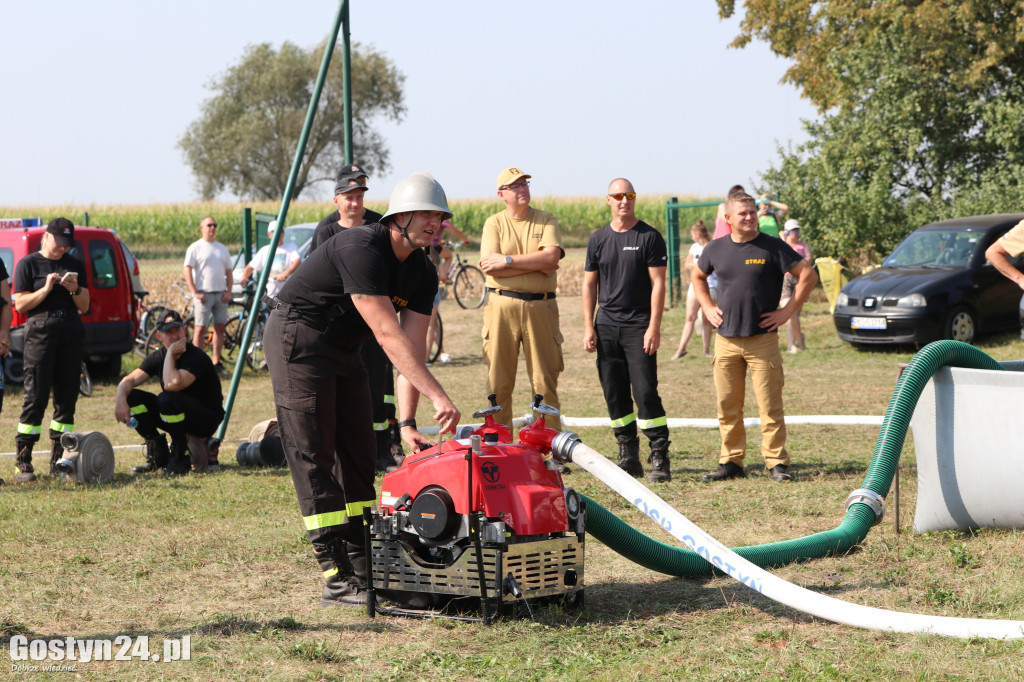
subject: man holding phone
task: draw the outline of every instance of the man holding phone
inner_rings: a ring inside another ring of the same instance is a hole
[[[59,440],[62,434],[74,431],[74,418],[84,346],[84,327],[79,316],[90,308],[89,290],[80,285],[78,273],[84,272],[84,264],[67,253],[74,245],[74,225],[64,217],[51,220],[43,236],[39,251],[23,258],[17,264],[15,276],[14,304],[27,317],[24,336],[24,361],[25,369],[23,409],[17,426],[15,480],[22,482],[34,481],[36,477],[31,463],[33,446],[40,439],[42,419],[52,390],[54,410],[49,429],[51,444],[50,473],[55,474],[54,464],[65,454]]]

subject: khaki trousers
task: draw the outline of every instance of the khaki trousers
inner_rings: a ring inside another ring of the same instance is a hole
[[[719,462],[736,464],[742,466],[746,448],[746,434],[743,421],[746,375],[748,367],[759,411],[762,435],[761,449],[768,469],[780,464],[789,465],[790,459],[785,447],[786,437],[782,391],[785,382],[777,331],[750,337],[716,337],[713,364],[713,375],[717,393],[719,423],[722,443]]]
[[[557,408],[560,404],[557,392],[558,375],[563,371],[562,336],[560,332],[557,299],[528,301],[492,294],[488,298],[484,313],[484,326],[482,331],[484,360],[488,365],[488,384],[491,392],[496,394],[501,411],[494,416],[497,421],[511,428],[513,413],[523,414],[529,411],[528,405],[511,405],[518,366],[519,350],[522,346],[532,393],[543,395],[543,402]],[[560,417],[546,415],[545,422],[548,427],[560,430]]]

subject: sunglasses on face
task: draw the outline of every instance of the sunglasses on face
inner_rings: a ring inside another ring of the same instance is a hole
[[[625,193],[615,193],[607,195],[611,197],[617,201],[621,201],[624,197],[628,200],[633,200],[637,197],[635,192],[627,192]]]

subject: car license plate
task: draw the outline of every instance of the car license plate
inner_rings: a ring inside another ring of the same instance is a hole
[[[885,330],[887,326],[885,317],[859,317],[855,316],[851,318],[851,329],[862,329]]]

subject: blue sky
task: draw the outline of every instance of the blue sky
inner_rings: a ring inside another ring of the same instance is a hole
[[[559,0],[495,3],[475,1],[351,0],[352,39],[384,51],[406,76],[407,115],[401,123],[377,125],[390,142],[392,171],[370,180],[369,199],[386,199],[396,181],[414,170],[431,170],[453,199],[493,196],[495,176],[504,166],[517,165],[533,175],[534,196],[600,195],[614,176],[629,177],[641,193],[721,195],[734,183],[748,184],[772,163],[777,144],[792,145],[806,139],[800,119],[815,118],[815,111],[792,87],[778,83],[788,64],[757,43],[740,50],[726,48],[737,31],[737,21],[719,22],[714,0],[618,3],[604,1]],[[334,1],[228,3],[187,0],[170,3],[50,0],[7,4],[2,14],[0,73],[6,96],[0,114],[4,162],[0,166],[0,204],[133,203],[188,201],[196,198],[193,181],[176,143],[210,92],[204,86],[239,59],[247,43],[290,41],[308,48],[327,36],[338,5]],[[331,188],[323,187],[301,198],[327,198]]]

